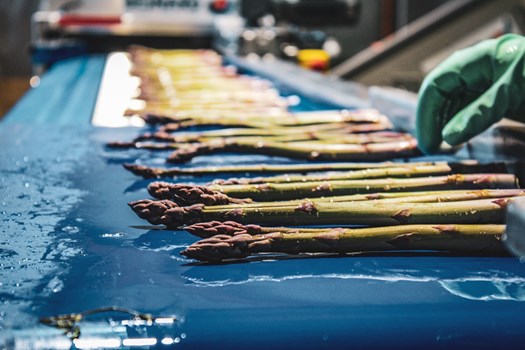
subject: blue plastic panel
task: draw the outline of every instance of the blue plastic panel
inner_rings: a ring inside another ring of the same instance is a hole
[[[75,312],[102,306],[115,305],[158,315],[174,315],[180,320],[171,326],[111,327],[105,315],[91,317],[80,323],[83,340],[90,339],[101,345],[104,339],[154,339],[157,348],[166,348],[161,341],[187,349],[220,348],[285,348],[459,348],[521,348],[525,340],[525,266],[514,257],[465,257],[425,254],[360,255],[349,257],[288,258],[280,259],[262,257],[245,262],[223,265],[202,265],[180,257],[179,252],[197,239],[183,231],[152,230],[127,207],[126,202],[148,197],[145,189],[149,181],[138,179],[121,167],[122,163],[138,160],[144,163],[162,165],[163,153],[107,150],[104,145],[106,141],[130,139],[139,132],[135,129],[109,129],[44,125],[37,127],[15,124],[0,125],[0,306],[0,344],[44,344],[48,347],[64,348],[70,341],[60,331],[38,324],[38,317]],[[193,164],[268,160],[272,162],[285,161],[277,158],[226,155],[222,157],[198,157]],[[204,184],[210,179],[180,179]]]

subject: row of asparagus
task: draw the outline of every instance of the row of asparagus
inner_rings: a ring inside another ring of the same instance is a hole
[[[505,253],[501,240],[504,230],[505,207],[512,198],[525,195],[525,191],[519,188],[515,176],[494,171],[469,173],[457,172],[457,167],[443,162],[385,163],[318,163],[277,165],[155,168],[126,163],[125,169],[145,178],[175,178],[181,176],[258,173],[264,176],[219,179],[202,186],[171,182],[153,182],[147,187],[152,198],[128,203],[137,215],[155,225],[163,225],[168,229],[184,229],[201,238],[181,253],[190,258],[212,262],[242,258],[261,253],[353,253],[366,251],[429,250],[495,254]],[[138,114],[157,130],[144,133],[129,142],[113,142],[110,147],[172,151],[166,160],[171,163],[184,163],[198,156],[221,152],[252,153],[309,160],[358,161],[381,161],[417,155],[417,143],[411,135],[395,131],[387,118],[373,110],[291,113],[287,110],[290,101],[281,97],[267,81],[240,75],[233,68],[222,65],[221,57],[210,51],[160,50],[135,47],[130,50],[133,63],[133,74],[141,79],[140,99],[144,101],[143,109],[129,109],[128,114]]]
[[[167,118],[189,114],[193,114],[197,111],[205,115],[213,114],[225,116],[229,114],[241,110],[245,113],[262,115],[287,113],[288,102],[279,95],[269,82],[253,77],[239,75],[233,67],[224,66],[221,57],[211,50],[156,50],[137,46],[129,48],[132,64],[132,74],[140,78],[140,94],[136,97],[146,102],[145,107],[141,110],[129,110],[129,114],[141,114]]]
[[[130,52],[133,65],[132,71],[141,81],[138,98],[144,102],[138,109],[128,109],[128,115],[139,115],[150,124],[160,124],[156,132],[146,133],[129,142],[115,142],[108,145],[117,148],[137,148],[153,150],[174,150],[166,159],[171,163],[185,163],[198,156],[222,152],[251,153],[310,160],[369,161],[407,157],[417,153],[417,143],[410,134],[391,131],[392,125],[387,118],[374,110],[363,110],[347,111],[343,110],[294,113],[288,111],[289,101],[281,97],[269,82],[250,76],[239,75],[233,68],[223,66],[219,56],[210,51],[164,50],[155,50],[142,47],[131,47]],[[187,128],[217,126],[223,129],[192,132],[185,132]]]
[[[427,175],[449,171],[447,164],[440,163],[433,165],[414,165],[403,167],[389,167],[310,176],[298,177],[277,176],[264,178],[262,184],[221,182],[202,186],[160,182],[151,183],[148,189],[154,200],[146,199],[128,203],[133,211],[140,217],[156,225],[163,225],[168,229],[185,229],[203,239],[181,253],[187,257],[209,261],[239,258],[256,253],[346,253],[366,251],[403,250],[439,250],[463,252],[500,253],[505,251],[501,241],[506,206],[511,199],[525,194],[518,186],[515,176],[508,174],[453,174],[438,176]],[[317,176],[360,177],[360,179],[338,180],[317,180]],[[315,229],[276,227],[272,225],[298,226],[323,225],[332,227]],[[366,226],[362,228],[342,228],[349,225]],[[390,178],[390,174],[407,177]]]
[[[169,123],[161,126],[156,132],[148,132],[140,135],[130,142],[113,142],[108,145],[114,148],[136,148],[154,150],[170,150],[174,151],[166,158],[169,163],[185,163],[198,156],[226,152],[258,154],[313,160],[358,161],[372,161],[408,157],[418,153],[416,140],[409,134],[392,131],[392,126],[382,115],[373,110],[366,111],[335,111],[319,113],[297,113],[288,118],[269,119],[265,116],[240,116],[224,115],[203,117],[198,115],[184,116],[179,119],[171,117]],[[183,132],[186,128],[195,126],[222,126],[222,129],[196,132]],[[150,123],[165,121],[165,117],[146,115],[145,119]]]
[[[189,258],[203,261],[218,262],[229,259],[242,259],[254,254],[267,253],[297,254],[304,253],[330,253],[343,254],[367,252],[418,250],[447,251],[467,253],[506,254],[501,238],[504,233],[505,225],[497,224],[454,224],[434,225],[424,224],[402,225],[390,227],[346,228],[330,228],[308,229],[280,227],[262,227],[255,225],[241,225],[235,222],[219,222],[215,221],[202,224],[197,224],[186,227],[187,231],[197,235],[212,234],[183,250],[181,254]]]
[[[393,200],[376,200],[359,202],[341,201],[328,202],[321,200],[313,200],[305,199],[300,204],[279,206],[275,203],[265,203],[261,206],[246,204],[233,204],[223,207],[207,206],[203,204],[195,204],[188,206],[181,206],[170,200],[140,200],[129,203],[130,207],[141,217],[153,224],[162,224],[171,229],[178,229],[188,224],[218,220],[229,221],[233,220],[242,223],[256,223],[268,225],[282,224],[291,225],[371,225],[375,226],[425,223],[436,224],[459,223],[485,223],[502,222],[505,208],[509,197],[522,196],[522,190],[506,192],[491,192],[483,191],[466,193],[464,197],[485,198],[481,199],[454,200],[450,202],[446,202],[448,194],[441,194],[431,193],[421,198],[397,198]]]

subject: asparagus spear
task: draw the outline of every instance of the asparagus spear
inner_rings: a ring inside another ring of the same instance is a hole
[[[191,119],[183,120],[175,122],[165,119],[164,117],[153,114],[146,114],[141,117],[149,124],[164,124],[158,129],[162,132],[169,132],[180,131],[186,128],[195,127],[212,126],[233,127],[254,128],[252,129],[282,130],[287,129],[286,135],[294,131],[309,127],[317,127],[321,130],[332,130],[339,129],[340,134],[368,133],[377,132],[389,131],[390,127],[380,123],[358,123],[354,124],[334,123],[328,123],[312,125],[287,126],[277,125],[269,120],[261,121],[250,120],[248,115],[243,115],[243,118],[248,118],[248,120],[241,121],[240,118],[230,119],[225,118],[212,121],[203,121]]]
[[[302,173],[326,171],[361,170],[389,167],[404,167],[421,166],[437,164],[448,164],[444,162],[425,162],[403,163],[386,162],[368,163],[315,163],[293,164],[286,164],[282,165],[278,164],[240,165],[228,166],[218,166],[174,168],[164,169],[132,164],[123,164],[124,168],[139,176],[146,178],[162,178],[182,176],[199,176],[211,174],[230,173],[293,173]]]
[[[208,238],[217,235],[226,235],[233,236],[241,234],[259,235],[276,232],[289,233],[297,233],[301,232],[318,233],[324,232],[330,228],[324,228],[310,227],[306,228],[302,227],[269,227],[252,224],[244,224],[234,221],[216,221],[205,221],[185,226],[184,229],[193,235],[202,238]],[[520,194],[516,194],[516,196],[524,196],[523,190]],[[480,198],[490,198],[488,197],[477,197]],[[509,195],[510,198],[513,195]],[[216,209],[219,207],[213,207]],[[419,198],[426,196],[424,195]]]
[[[290,207],[248,208],[229,210],[220,209],[215,211],[213,206],[209,207],[202,204],[196,204],[186,207],[181,207],[169,200],[154,201],[150,200],[140,200],[128,204],[137,215],[155,225],[160,224],[172,229],[180,228],[185,225],[206,221],[236,221],[247,224],[254,223],[268,225],[276,224],[287,225],[366,225],[381,226],[407,224],[461,224],[502,223],[506,205],[510,198],[499,198],[454,202],[428,203],[393,203],[357,202],[335,203],[305,201],[297,207]]]
[[[329,124],[318,126],[288,127],[282,127],[269,129],[253,128],[225,128],[217,130],[210,130],[198,132],[189,132],[174,134],[165,131],[166,128],[162,128],[163,130],[150,133],[145,133],[136,137],[133,141],[137,142],[147,140],[152,140],[168,142],[200,142],[214,138],[221,137],[244,136],[270,136],[285,135],[299,133],[310,133],[315,132],[321,129],[321,131],[336,132],[342,129],[343,124],[335,123],[335,125]],[[397,134],[396,132],[390,132],[389,133]]]
[[[167,150],[191,148],[195,146],[191,143],[170,142],[168,143],[146,142],[139,141],[139,142],[131,141],[133,142],[120,142],[110,142],[106,145],[111,148],[132,148],[154,150]],[[240,137],[218,138],[213,139],[209,142],[222,142],[226,143],[231,142],[264,142],[268,141],[285,142],[302,141],[315,139],[313,134],[293,134],[289,135],[285,135],[262,137]]]
[[[351,229],[333,229],[322,232],[304,232],[290,233],[276,232],[258,235],[240,234],[235,236],[219,235],[196,242],[180,253],[186,257],[203,261],[218,262],[228,259],[241,259],[257,253],[284,253],[288,254],[311,253],[349,253],[373,251],[394,251],[421,250],[444,251],[467,253],[502,254],[507,252],[501,240],[505,227],[504,225],[459,225],[447,224],[445,225],[404,225],[393,227],[386,227]]]
[[[192,115],[184,115],[180,118],[173,114],[173,109],[161,110],[158,111],[158,117],[165,117],[164,122],[178,122],[192,120],[200,124],[228,125],[226,124],[241,125],[247,122],[251,122],[258,123],[262,125],[289,126],[308,125],[338,123],[361,124],[379,124],[385,129],[393,127],[388,119],[374,110],[340,111],[294,113],[272,115],[272,114],[262,113],[258,115],[245,116],[246,112],[229,117],[223,114],[214,115],[193,113]],[[222,109],[223,106],[212,105],[212,110]],[[235,108],[224,108],[227,109],[237,109]]]
[[[441,163],[441,164],[407,167],[408,166],[385,168],[367,169],[363,170],[344,172],[332,172],[320,174],[306,175],[281,175],[269,177],[243,178],[232,178],[224,180],[220,179],[214,181],[212,185],[227,185],[273,183],[307,182],[316,181],[346,180],[355,179],[380,178],[395,176],[393,177],[414,177],[426,175],[450,173],[451,169],[447,164]]]
[[[266,123],[269,121],[274,125],[289,126],[335,123],[357,123],[380,124],[391,127],[391,124],[387,118],[374,110],[363,110],[349,111],[341,110],[321,112],[312,112],[296,113],[282,112],[275,114],[269,114],[249,115],[245,117],[247,111],[242,111],[242,113],[237,110],[232,114],[236,117],[228,118],[223,114],[200,114],[196,113],[183,115],[183,120],[193,119],[197,121],[206,122],[209,124],[215,123],[222,119],[229,119],[237,122],[242,122],[248,119]],[[173,108],[165,109],[159,109],[160,115],[165,117],[172,122],[179,122],[182,120],[177,115],[173,115]],[[235,108],[224,108],[228,105],[219,105],[219,108],[214,104],[211,109],[218,110],[216,109],[231,109],[235,110]],[[190,108],[197,110],[206,108]]]
[[[155,133],[152,138],[163,143],[141,141],[148,138],[148,134],[140,136],[135,140],[131,142],[110,142],[106,145],[111,148],[131,148],[155,150],[163,150],[184,149],[188,148],[192,149],[196,146],[192,142],[215,144],[220,147],[232,144],[271,142],[287,142],[310,141],[314,140],[321,144],[328,144],[328,134],[320,135],[314,132],[302,133],[293,133],[278,135],[245,136],[219,137],[208,138],[204,137],[199,141],[195,139],[173,136],[163,132],[161,133]],[[360,135],[344,135],[334,132],[330,134],[332,138],[341,139],[340,142],[349,141],[348,144],[363,144],[406,141],[411,140],[411,136],[405,135],[398,137],[389,137],[377,136],[373,133]]]
[[[268,227],[252,224],[245,225],[234,221],[211,221],[207,222],[201,222],[190,225],[184,227],[184,229],[193,235],[202,238],[208,238],[217,235],[223,235],[234,236],[240,234],[245,234],[256,235],[277,232],[290,233],[307,232],[320,233],[332,229],[330,228],[314,228],[292,227]]]
[[[172,135],[164,130],[153,133],[147,133],[138,137],[132,142],[115,142],[107,144],[114,148],[140,148],[157,150],[166,149],[175,149],[183,147],[177,143],[203,141],[213,142],[218,148],[224,144],[247,143],[266,141],[272,141],[287,142],[307,140],[330,140],[337,139],[347,143],[374,143],[411,140],[411,135],[397,132],[374,132],[366,134],[346,135],[358,131],[369,130],[379,127],[383,130],[384,126],[372,124],[364,124],[350,125],[338,123],[330,123],[314,126],[278,126],[270,128],[247,128],[237,129],[233,128],[177,135]],[[176,127],[177,129],[195,124],[190,120],[183,120]],[[142,142],[151,139],[170,143],[166,144],[153,144]],[[259,136],[259,138],[236,137],[238,136]],[[229,123],[226,119],[222,118],[220,123]]]
[[[178,142],[182,143],[197,142],[203,142],[218,138],[225,138],[250,136],[265,137],[300,135],[307,135],[307,139],[336,139],[340,142],[347,143],[375,143],[411,139],[412,137],[405,133],[390,131],[382,131],[369,133],[349,134],[347,132],[346,125],[338,123],[309,126],[287,127],[277,127],[269,129],[251,128],[228,128],[216,130],[211,130],[199,132],[190,132],[180,133],[175,135],[164,131],[159,131],[151,133],[145,133],[137,137],[132,141],[137,142],[148,140],[152,140],[164,142]]]
[[[286,207],[296,208],[307,203],[340,203],[372,201],[376,204],[395,203],[425,203],[465,201],[479,199],[494,199],[521,196],[525,195],[525,191],[520,189],[496,190],[483,190],[468,191],[462,190],[436,191],[399,192],[364,194],[341,196],[325,197],[309,199],[308,198],[288,201],[264,202],[252,202],[248,199],[244,201],[235,199],[231,202],[224,204],[213,199],[208,198],[195,199],[172,197],[168,194],[157,199],[167,199],[181,205],[204,204],[208,206],[210,210],[219,211],[229,211],[249,209],[276,208],[280,209]],[[200,203],[195,203],[200,200]]]
[[[502,189],[517,188],[517,178],[511,174],[454,174],[445,176],[414,178],[397,178],[350,180],[340,180],[317,182],[305,182],[238,185],[214,185],[204,186],[173,184],[161,182],[152,183],[149,188],[150,194],[157,198],[165,198],[158,192],[163,191],[164,195],[168,193],[173,198],[199,198],[201,192],[207,196],[224,195],[234,198],[250,198],[256,201],[267,201],[322,197],[329,195],[333,196],[386,191],[410,191],[465,189]]]
[[[173,97],[165,94],[156,94],[153,99],[148,99],[147,104],[147,108],[161,109],[184,108],[188,106],[216,104],[214,103],[222,104],[232,102],[245,103],[251,105],[255,104],[276,105],[280,105],[284,103],[283,97],[279,96],[278,92],[273,89],[264,89],[253,90],[249,89],[225,91],[219,90],[213,90],[192,91],[177,91]]]
[[[179,163],[188,161],[197,156],[207,154],[218,152],[229,152],[252,153],[301,159],[322,160],[360,161],[381,160],[406,157],[415,155],[417,152],[417,142],[413,139],[407,141],[357,145],[358,144],[337,144],[297,142],[291,143],[264,141],[254,141],[230,142],[227,140],[223,141],[199,143],[191,147],[187,147],[174,151],[166,160],[171,163]]]

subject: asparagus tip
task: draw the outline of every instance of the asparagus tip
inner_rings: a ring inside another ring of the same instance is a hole
[[[252,201],[248,199],[235,199],[216,191],[214,191],[204,186],[179,184],[173,184],[165,182],[153,182],[148,187],[148,192],[154,197],[160,199],[169,199],[183,205],[190,205],[199,203],[206,205],[221,205],[233,203],[249,203]]]
[[[131,164],[123,164],[123,167],[135,175],[140,176],[144,178],[158,178],[159,176],[157,169],[148,167],[146,166]]]
[[[204,239],[193,244],[181,252],[180,254],[188,258],[212,262],[220,262],[226,259],[238,259],[246,257],[251,253],[246,249],[246,240],[252,237],[249,235],[244,235],[234,236],[238,239],[232,241],[232,237],[227,235],[218,235]],[[244,238],[244,245],[242,243]]]
[[[147,220],[153,224],[163,224],[162,219],[166,211],[170,209],[179,207],[174,202],[166,200],[158,201],[151,200],[147,199],[140,200],[127,203],[131,208],[139,217]]]
[[[125,142],[116,141],[112,142],[109,142],[106,144],[108,148],[121,149],[133,148],[135,147],[135,143],[133,142]]]
[[[162,224],[172,228],[178,228],[187,223],[194,221],[202,212],[204,205],[202,204],[196,204],[186,207],[180,207],[175,202],[168,200],[153,200],[146,199],[127,203],[137,215],[153,224]]]
[[[234,221],[227,221],[223,222],[217,221],[212,221],[210,222],[204,222],[198,223],[191,225],[185,227],[185,230],[192,234],[202,238],[206,238],[217,235],[224,235],[233,236],[238,234],[242,234],[246,233],[251,234],[258,234],[262,232],[262,228],[257,225],[244,225]]]

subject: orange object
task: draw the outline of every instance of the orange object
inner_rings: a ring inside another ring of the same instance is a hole
[[[298,51],[297,58],[299,65],[305,68],[317,71],[324,71],[329,68],[330,58],[329,54],[325,51],[320,49],[306,49]]]

